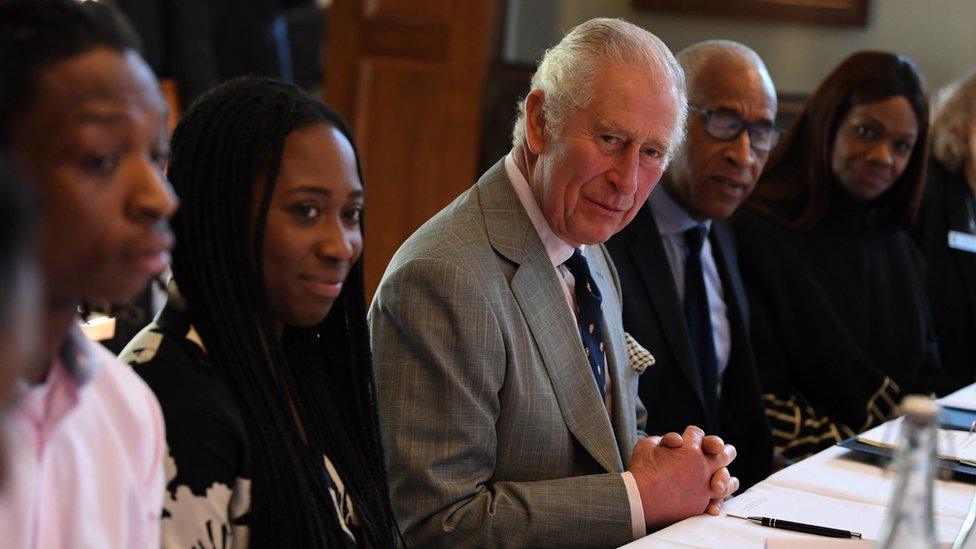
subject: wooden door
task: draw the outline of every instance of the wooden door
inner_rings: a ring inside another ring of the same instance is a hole
[[[501,10],[496,0],[335,0],[330,7],[325,52],[325,99],[347,119],[357,140],[363,168],[366,193],[365,269],[367,298],[371,297],[393,253],[409,235],[476,180],[484,87],[492,42],[496,37]]]

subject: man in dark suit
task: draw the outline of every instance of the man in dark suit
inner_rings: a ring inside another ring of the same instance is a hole
[[[693,45],[677,55],[686,73],[689,104],[686,139],[661,183],[628,226],[606,243],[619,273],[623,294],[625,329],[658,360],[641,377],[638,394],[648,409],[648,432],[671,431],[688,424],[701,425],[736,446],[740,456],[730,468],[746,487],[764,478],[770,472],[772,455],[771,439],[748,335],[749,314],[731,237],[725,221],[751,192],[780,133],[773,123],[777,107],[774,86],[760,57],[746,46],[729,41],[709,41]]]

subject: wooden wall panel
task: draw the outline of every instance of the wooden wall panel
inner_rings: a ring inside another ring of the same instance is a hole
[[[362,2],[364,17],[389,17],[398,19],[413,18],[442,22],[450,20],[455,2],[451,0],[367,0]]]
[[[475,181],[477,174],[483,97],[492,37],[501,15],[496,0],[335,0],[330,9],[327,34],[325,99],[350,121],[361,153],[367,197],[366,228],[366,283],[371,297],[393,253],[412,232]]]

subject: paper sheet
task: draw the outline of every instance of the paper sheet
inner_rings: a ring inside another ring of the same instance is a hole
[[[873,539],[880,529],[886,511],[884,507],[868,505],[831,498],[783,488],[758,487],[735,498],[725,506],[727,513],[742,516],[761,516],[851,531],[861,533],[865,539]],[[762,528],[767,537],[793,537],[806,535],[756,525],[756,528]]]
[[[763,516],[859,532],[867,541],[876,539],[884,522],[887,511],[886,505],[875,505],[830,497],[814,493],[760,483],[744,493],[728,501],[723,516],[715,517],[704,515],[685,520],[627,545],[627,549],[698,548],[733,547],[740,549],[762,549],[774,538],[794,541],[806,539],[819,540],[831,539],[778,529],[764,527],[742,519],[732,518],[728,514],[747,516]],[[954,539],[963,519],[935,515],[935,524],[939,542],[950,542]]]
[[[850,549],[863,548],[865,549],[874,547],[875,542],[870,540],[850,540],[826,538],[814,539],[798,539],[776,538],[769,538],[766,543],[765,549]],[[951,543],[940,543],[940,548],[945,549],[951,549]]]
[[[965,464],[976,466],[976,434],[962,431],[938,429],[937,454],[940,458],[949,460],[958,461]],[[897,419],[878,426],[858,436],[858,440],[864,443],[886,448],[894,448],[897,444],[904,418]]]
[[[726,513],[743,516],[762,516],[858,532],[867,540],[877,539],[885,519],[887,511],[886,506],[879,506],[849,501],[778,487],[757,486],[728,502],[726,506]],[[944,542],[954,539],[962,520],[947,517],[935,516],[935,524],[939,541]],[[754,525],[765,531],[766,538],[802,538],[825,539],[818,537]]]
[[[967,410],[976,411],[976,383],[958,390],[943,398],[938,401],[941,405],[956,408]]]
[[[874,547],[875,541],[869,540],[850,540],[829,538],[811,539],[775,538],[769,538],[766,542],[765,549],[850,549],[859,548],[866,549]],[[945,547],[950,547],[947,543]]]

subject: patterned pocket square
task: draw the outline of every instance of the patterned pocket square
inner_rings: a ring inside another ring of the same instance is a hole
[[[625,338],[628,350],[630,368],[638,375],[642,374],[649,367],[655,364],[656,360],[652,354],[635,340],[630,334],[625,332]]]

